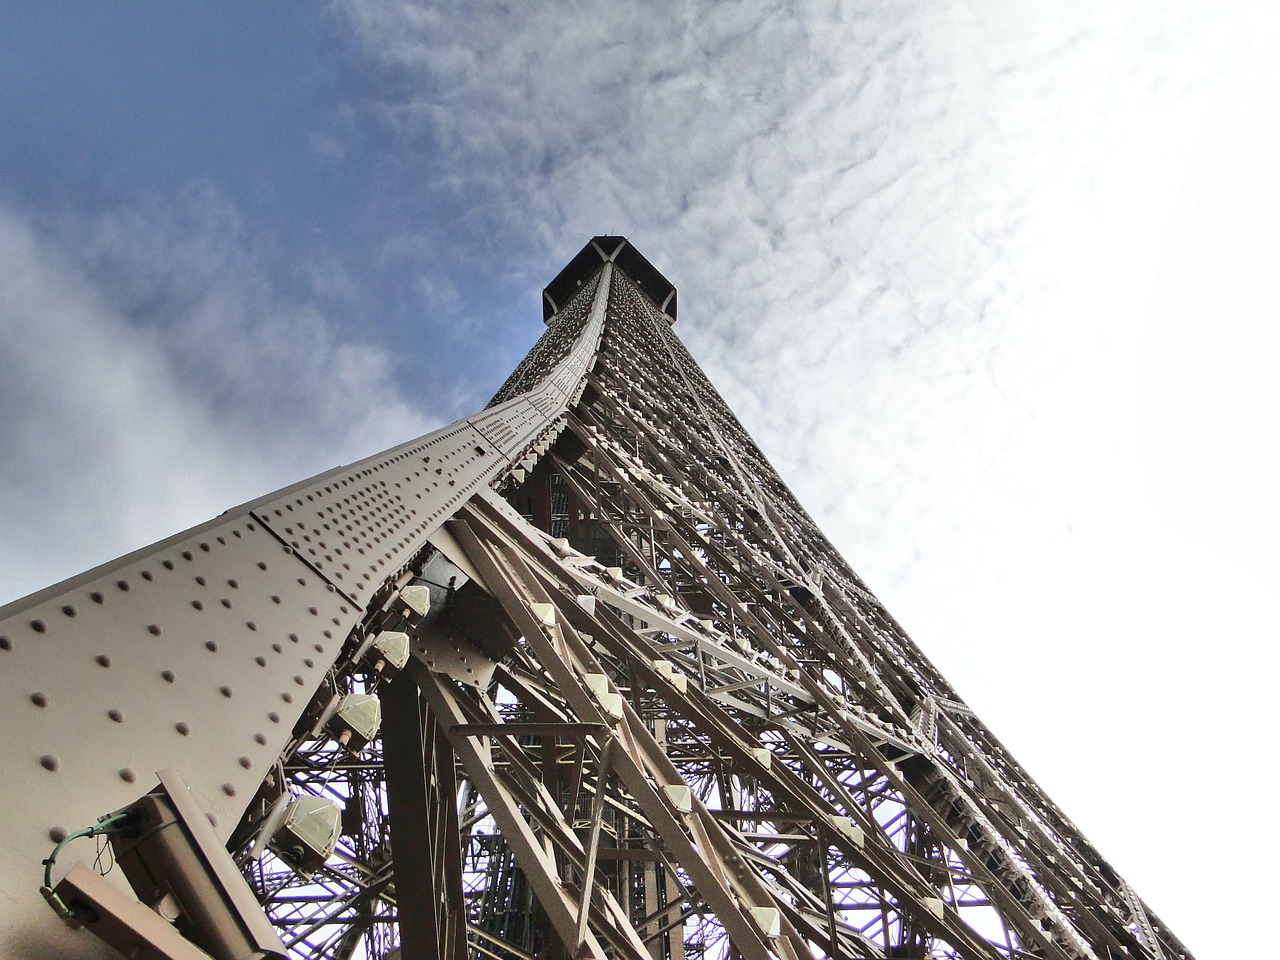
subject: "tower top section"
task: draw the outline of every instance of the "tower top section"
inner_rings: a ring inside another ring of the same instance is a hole
[[[543,290],[544,323],[554,316],[572,296],[575,290],[588,280],[604,262],[612,262],[628,276],[656,307],[674,323],[677,316],[677,294],[675,286],[653,266],[624,236],[596,236],[586,244],[562,271]]]

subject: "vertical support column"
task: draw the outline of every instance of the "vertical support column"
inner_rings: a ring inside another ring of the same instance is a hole
[[[467,960],[465,903],[463,895],[453,752],[451,746],[422,701],[419,690],[409,675],[401,674],[382,695],[385,765],[401,943],[402,960]]]
[[[658,865],[656,859],[642,862],[643,876],[644,901],[643,915],[657,917],[647,930],[640,931],[647,939],[661,929],[667,918],[665,913],[660,912],[660,900],[658,890]],[[667,747],[666,720],[658,716],[653,722],[654,727],[653,731],[656,742],[665,751]],[[665,954],[663,944],[664,937],[659,935],[649,942],[650,953],[654,960],[663,960]],[[637,684],[633,679],[633,688]]]

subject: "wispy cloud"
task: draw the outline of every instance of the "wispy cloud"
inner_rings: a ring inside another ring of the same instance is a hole
[[[7,508],[0,522],[0,581],[6,601],[211,516],[265,491],[424,432],[433,424],[405,403],[395,383],[395,358],[342,337],[313,298],[281,294],[257,260],[266,254],[242,233],[236,211],[208,188],[194,188],[180,199],[84,221],[38,222],[12,209],[0,209],[0,407],[0,496]]]
[[[916,563],[917,551],[896,551],[891,541],[906,522],[928,537],[974,533],[962,510],[941,508],[985,490],[991,505],[1066,498],[1076,479],[1049,450],[1021,457],[1050,420],[1076,442],[1091,431],[1113,432],[1108,411],[1124,391],[1111,358],[1128,348],[1142,282],[1154,268],[1166,208],[1186,167],[1180,156],[1238,37],[1230,20],[1207,17],[1197,4],[1089,3],[1053,13],[1010,3],[965,8],[922,2],[881,9],[859,4],[686,4],[659,18],[639,5],[586,2],[568,8],[350,0],[337,6],[360,50],[391,82],[375,110],[405,141],[431,147],[419,173],[427,187],[483,199],[449,241],[530,262],[548,277],[587,234],[625,231],[679,284],[686,307],[682,334],[752,430],[783,464],[805,500],[833,521],[845,547],[882,565],[873,580],[892,593]],[[832,472],[832,459],[858,468]],[[1069,412],[1057,398],[1075,393]],[[889,509],[897,523],[875,523]]]

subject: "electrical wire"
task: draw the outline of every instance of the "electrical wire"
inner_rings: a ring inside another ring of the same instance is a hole
[[[45,868],[44,878],[46,887],[52,888],[52,869],[57,857],[65,846],[76,839],[104,834],[121,832],[120,828],[110,829],[115,825],[131,817],[130,812],[126,811],[111,815],[91,826],[69,834],[58,843],[48,858],[43,861]]]

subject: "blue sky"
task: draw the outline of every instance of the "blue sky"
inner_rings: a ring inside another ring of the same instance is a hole
[[[1050,8],[1012,0],[674,4],[664,7],[594,0],[554,5],[336,0],[330,4],[6,4],[0,25],[0,601],[15,598],[282,485],[433,428],[480,407],[539,333],[539,289],[593,233],[624,233],[681,288],[680,335],[823,528],[963,694],[1193,950],[1230,955],[1256,946],[1248,926],[1217,921],[1200,875],[1231,872],[1263,890],[1262,869],[1238,849],[1227,811],[1270,794],[1262,751],[1274,725],[1264,681],[1276,668],[1277,538],[1275,230],[1280,213],[1280,23],[1265,2],[1086,0]]]

